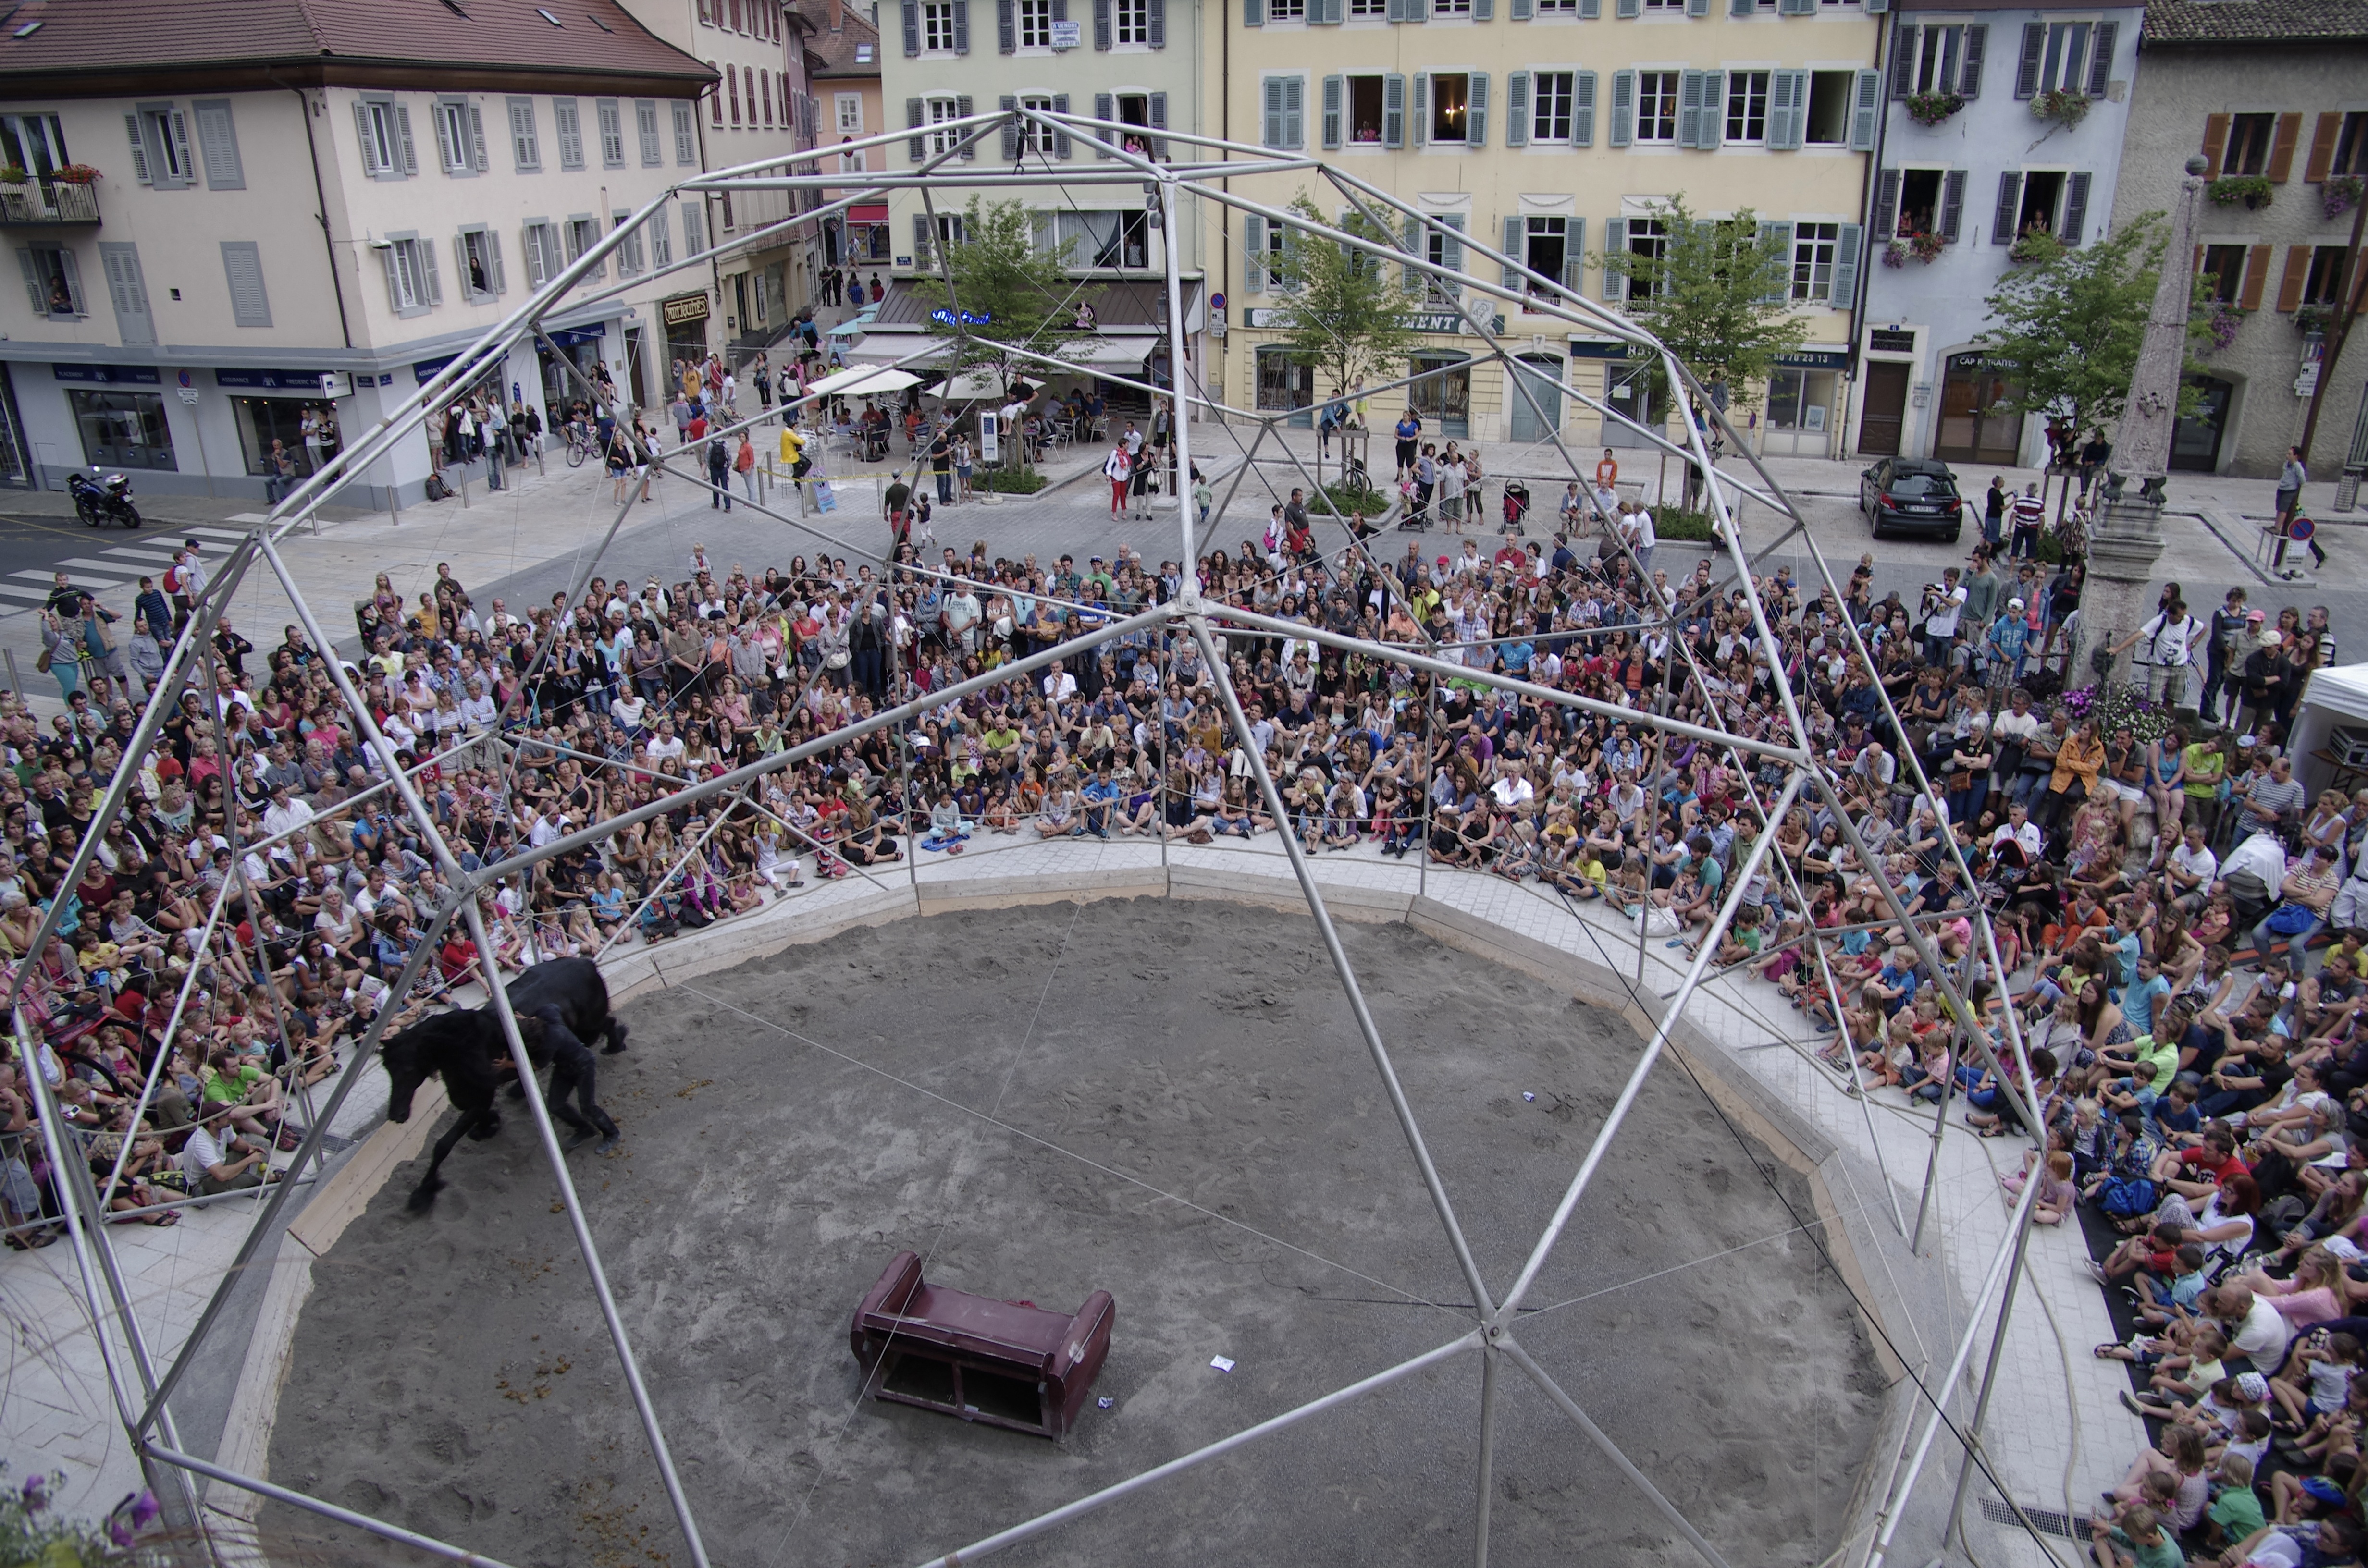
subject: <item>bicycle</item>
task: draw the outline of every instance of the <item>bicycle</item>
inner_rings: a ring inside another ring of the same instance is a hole
[[[595,454],[595,446],[591,434],[578,426],[571,426],[567,431],[566,452],[567,464],[571,469],[580,467],[587,459]]]

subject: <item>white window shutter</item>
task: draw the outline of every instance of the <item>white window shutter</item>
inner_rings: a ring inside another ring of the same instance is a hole
[[[1338,74],[1326,74],[1322,81],[1322,114],[1321,135],[1323,147],[1327,150],[1341,148],[1343,133],[1343,100],[1345,78]]]
[[[1617,148],[1629,146],[1633,142],[1635,110],[1636,73],[1633,70],[1622,70],[1614,73],[1611,105],[1611,119],[1608,145]]]
[[[495,294],[504,294],[507,290],[499,233],[489,229],[483,236],[491,281]]]
[[[973,161],[975,157],[977,141],[974,133],[964,131],[959,157],[963,161]],[[969,119],[974,113],[974,98],[970,95],[959,95],[956,100],[956,114],[959,119]]]
[[[1625,252],[1625,220],[1615,218],[1606,222],[1605,248],[1608,262],[1603,268],[1602,297],[1607,303],[1619,303],[1625,298],[1625,277],[1616,267],[1608,264],[1609,258]]]
[[[1262,81],[1262,145],[1274,149],[1283,148],[1283,78],[1269,76]]]
[[[1703,72],[1689,69],[1681,73],[1677,142],[1679,147],[1693,148],[1699,144],[1702,119]]]
[[[1702,73],[1702,111],[1696,145],[1701,150],[1714,150],[1723,145],[1726,109],[1725,96],[1726,75],[1723,71],[1710,70]]]
[[[1305,144],[1304,127],[1304,77],[1293,75],[1284,78],[1284,146],[1294,150],[1304,148]]]
[[[1861,225],[1844,224],[1839,227],[1833,274],[1832,305],[1837,309],[1850,310],[1854,301],[1862,235]]]
[[[1389,149],[1402,148],[1406,142],[1406,81],[1403,74],[1385,74],[1383,80],[1383,145]]]
[[[1429,74],[1415,73],[1412,79],[1412,96],[1409,113],[1410,126],[1409,145],[1416,147],[1427,145],[1429,139]]]
[[[438,103],[432,115],[438,139],[439,167],[450,171],[461,162],[459,153],[453,143],[450,116],[446,111],[446,106]]]
[[[193,104],[204,175],[209,189],[245,189],[243,168],[236,141],[231,102],[227,100],[201,100]]]
[[[416,176],[417,172],[416,155],[408,105],[397,103],[393,108],[403,165],[402,173],[406,176]]]
[[[384,270],[391,309],[399,313],[406,308],[401,285],[397,251],[392,248],[380,253]]]
[[[191,151],[191,143],[186,114],[176,108],[169,115],[170,130],[178,161],[183,171],[183,186],[194,185],[198,178],[196,163]]]
[[[125,114],[124,119],[130,142],[131,160],[137,181],[142,184],[153,183],[138,116],[134,114]],[[365,161],[367,168],[369,159],[367,138],[365,134]],[[357,105],[358,117],[363,113],[361,107]]]
[[[1871,153],[1874,148],[1882,108],[1883,73],[1873,70],[1858,71],[1850,126],[1850,150]]]
[[[438,305],[442,302],[439,270],[435,247],[425,240],[415,242],[415,249],[426,275],[428,303]]]

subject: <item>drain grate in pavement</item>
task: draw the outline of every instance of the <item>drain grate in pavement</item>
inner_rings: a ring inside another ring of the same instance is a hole
[[[2091,1520],[2087,1517],[2069,1516],[2059,1510],[2027,1506],[2022,1512],[2040,1531],[2070,1540],[2086,1540],[2089,1536]],[[1983,1517],[1990,1522],[2021,1528],[2021,1521],[2012,1508],[1997,1496],[1986,1496],[1982,1501]]]

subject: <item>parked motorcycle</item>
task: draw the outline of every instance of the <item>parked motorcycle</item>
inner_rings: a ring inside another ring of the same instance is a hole
[[[101,482],[74,470],[68,474],[68,487],[75,504],[78,518],[87,526],[97,528],[114,522],[132,530],[141,527],[142,518],[131,499],[131,490],[128,477],[121,473],[106,474]]]

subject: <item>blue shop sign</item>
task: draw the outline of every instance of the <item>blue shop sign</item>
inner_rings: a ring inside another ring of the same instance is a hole
[[[131,384],[160,385],[159,370],[153,367],[52,364],[54,379],[63,381],[98,384]]]
[[[341,372],[316,370],[288,370],[217,369],[213,373],[217,387],[267,391],[334,392],[345,382]]]

